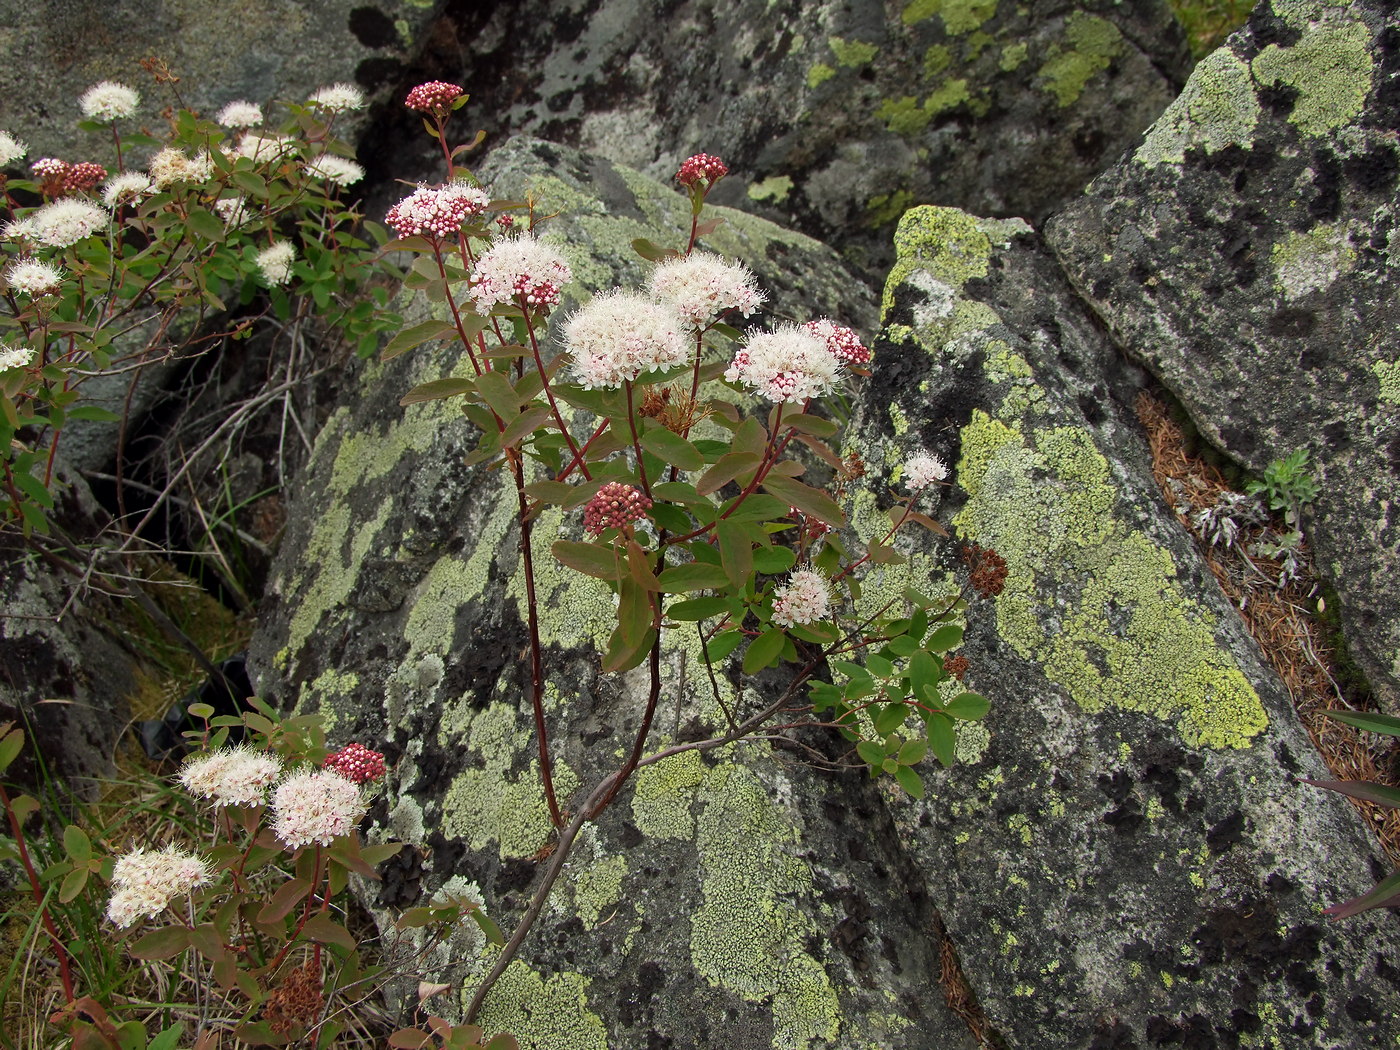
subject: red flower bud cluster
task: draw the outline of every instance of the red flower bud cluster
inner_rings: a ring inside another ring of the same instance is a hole
[[[96,188],[107,176],[107,170],[100,165],[90,162],[81,162],[73,165],[69,168],[64,178],[64,189],[69,192],[87,191]]]
[[[410,91],[405,100],[406,107],[412,110],[443,115],[450,111],[453,102],[465,93],[460,85],[439,81],[431,81],[417,86]]]
[[[584,508],[584,530],[590,534],[599,535],[607,528],[622,528],[645,517],[653,502],[637,489],[619,482],[609,482],[603,486]]]
[[[702,153],[691,156],[680,167],[676,175],[677,180],[686,187],[693,188],[702,181],[712,185],[727,174],[729,169],[721,159],[712,155]]]
[[[363,784],[379,780],[385,775],[386,767],[384,756],[380,753],[369,749],[357,742],[351,742],[339,751],[328,754],[322,765],[337,772],[346,779],[356,784]]]

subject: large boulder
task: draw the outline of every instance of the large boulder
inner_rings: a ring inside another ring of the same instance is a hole
[[[194,0],[144,0],[114,4],[96,0],[48,0],[40,5],[4,0],[0,5],[0,127],[30,146],[29,161],[48,154],[72,161],[86,160],[94,147],[105,153],[110,139],[77,129],[79,95],[93,84],[110,79],[138,88],[144,100],[135,122],[158,128],[163,106],[184,105],[211,115],[225,103],[239,98],[261,104],[277,99],[303,101],[318,87],[339,81],[355,83],[370,93],[395,86],[433,12],[433,5],[415,0],[332,0],[253,0],[235,5],[201,3]],[[150,57],[164,62],[179,79],[178,100],[170,87],[157,85],[139,63]]]
[[[1393,5],[1371,2],[1337,4],[1277,1],[1260,5],[1246,27],[1200,64],[1183,92],[1136,148],[1050,223],[1046,234],[1073,281],[1128,352],[1144,362],[1185,404],[1198,428],[1230,456],[1256,473],[1297,448],[1309,451],[1322,492],[1304,523],[1320,572],[1336,590],[1345,641],[1387,710],[1400,713],[1400,361],[1389,339],[1400,317],[1394,261],[1400,112],[1400,22]]]
[[[869,451],[922,444],[956,458],[956,482],[941,516],[961,538],[999,551],[1008,573],[992,617],[970,613],[967,680],[993,699],[991,714],[960,741],[967,763],[931,779],[928,800],[893,804],[905,851],[921,871],[981,1005],[1008,1045],[1018,1047],[1354,1047],[1383,1045],[1400,1002],[1393,959],[1400,927],[1391,912],[1339,926],[1320,917],[1320,905],[1363,891],[1381,869],[1379,851],[1347,804],[1295,781],[1325,774],[1283,688],[1159,494],[1146,445],[1130,406],[1145,377],[1122,359],[1029,228],[921,207],[906,214],[896,238],[899,257],[885,293],[885,329],[861,423]]]
[[[524,1047],[974,1047],[937,974],[957,955],[994,1032],[1011,1048],[1183,1045],[1372,1046],[1400,1005],[1388,959],[1400,945],[1389,914],[1327,927],[1319,902],[1364,889],[1374,848],[1345,803],[1291,781],[1323,773],[1280,688],[1153,489],[1145,448],[1119,402],[1136,384],[1021,222],[981,222],[957,211],[919,209],[904,221],[871,388],[855,400],[852,444],[872,468],[872,489],[850,507],[853,530],[867,539],[884,526],[876,496],[886,466],[917,440],[958,460],[958,480],[940,515],[969,538],[1003,551],[1010,571],[1003,597],[969,611],[968,681],[995,699],[992,716],[960,738],[961,767],[925,770],[930,798],[916,803],[856,775],[823,774],[765,742],[670,758],[647,768],[576,849],[532,939],[486,1002],[481,1023],[515,1032]],[[500,473],[464,464],[469,427],[448,403],[397,407],[396,394],[461,367],[453,351],[430,347],[363,371],[320,436],[296,498],[250,662],[262,695],[326,715],[333,739],[382,744],[394,765],[373,832],[413,844],[386,867],[373,907],[402,906],[443,890],[477,898],[506,926],[518,917],[538,882],[551,840],[530,725],[517,528]],[[534,195],[578,274],[571,299],[620,281],[636,286],[646,269],[626,247],[635,236],[673,242],[689,219],[683,197],[631,170],[554,145],[514,142],[482,174],[497,195]],[[546,705],[565,796],[590,787],[615,763],[637,723],[644,688],[635,674],[600,675],[598,651],[613,615],[609,593],[537,559],[549,671]],[[752,265],[781,315],[826,313],[872,330],[870,294],[826,247],[732,211],[711,245]],[[727,674],[712,683],[681,631],[666,649],[664,707],[652,737],[657,747],[723,727],[718,700],[746,702]],[[958,592],[953,544],[905,540],[909,563],[866,576],[862,603],[877,606],[909,585],[951,598]],[[467,996],[494,952],[463,933],[431,962]],[[541,552],[563,521],[545,512],[534,529]]]
[[[583,4],[535,0],[522,4],[483,5],[447,18],[456,33],[436,33],[423,59],[445,79],[460,80],[472,94],[471,118],[492,133],[524,132],[585,148],[659,178],[669,178],[684,157],[703,150],[723,156],[735,171],[715,199],[765,215],[836,245],[848,259],[879,269],[888,261],[889,234],[900,213],[912,203],[952,204],[986,213],[1043,217],[1127,147],[1176,95],[1191,66],[1183,35],[1166,3],[1062,2],[829,2],[704,0],[678,7],[634,0],[595,0]]]

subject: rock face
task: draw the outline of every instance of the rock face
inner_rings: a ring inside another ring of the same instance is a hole
[[[828,241],[854,262],[884,267],[893,222],[912,203],[952,204],[985,213],[1041,217],[1073,194],[1126,147],[1176,95],[1191,65],[1182,33],[1166,4],[912,0],[891,5],[873,0],[840,3],[754,0],[669,5],[643,0],[533,1],[521,5],[448,5],[445,23],[456,27],[455,48],[430,49],[425,59],[472,92],[471,118],[491,132],[521,131],[580,146],[664,180],[690,154],[704,150],[723,156],[735,171],[715,200],[752,210]]]
[[[431,5],[417,0],[310,2],[306,0],[251,0],[237,5],[200,3],[195,0],[145,0],[116,4],[93,0],[46,0],[39,4],[5,0],[0,5],[0,24],[7,28],[0,42],[0,127],[30,145],[29,161],[50,154],[71,161],[89,159],[87,151],[109,144],[109,138],[77,130],[78,98],[91,84],[110,79],[138,88],[144,99],[136,120],[156,127],[162,107],[176,102],[168,87],[157,86],[138,63],[149,56],[162,59],[181,80],[177,86],[184,105],[209,113],[235,98],[264,104],[275,97],[301,101],[318,87],[337,81],[354,82],[370,93],[396,80],[431,13]]]
[[[1400,121],[1400,23],[1391,4],[1329,4],[1277,0],[1260,6],[1246,27],[1200,64],[1186,88],[1135,150],[1050,223],[1047,236],[1073,280],[1128,351],[1147,364],[1185,404],[1199,428],[1232,457],[1256,472],[1297,448],[1310,451],[1322,492],[1304,524],[1320,570],[1336,590],[1346,641],[1388,711],[1400,712],[1400,362],[1387,337],[1400,319],[1395,266],[1396,192],[1400,163],[1395,130]]]
[[[1376,1045],[1400,1005],[1393,915],[1325,926],[1318,904],[1366,888],[1373,848],[1344,802],[1291,781],[1322,772],[1281,691],[1154,491],[1143,444],[1120,404],[1136,384],[1021,222],[983,222],[950,210],[918,209],[903,221],[870,390],[855,399],[851,444],[872,467],[872,488],[849,507],[853,531],[867,537],[881,527],[882,469],[918,442],[957,461],[956,483],[939,515],[965,537],[1002,550],[1010,570],[1004,595],[969,611],[969,683],[993,698],[992,715],[959,739],[960,767],[926,771],[930,798],[917,804],[858,777],[815,773],[794,754],[757,743],[670,758],[649,767],[584,840],[524,952],[486,1003],[483,1024],[513,1031],[527,1050],[713,1046],[793,1048],[968,1048],[978,1044],[945,1003],[939,964],[953,946],[994,1030],[1009,1048],[1196,1046],[1354,1047]],[[400,391],[458,367],[453,353],[425,348],[365,372],[320,436],[293,510],[250,664],[262,696],[325,713],[334,740],[382,741],[394,767],[375,831],[415,845],[386,867],[376,904],[402,906],[440,890],[476,896],[506,926],[524,909],[550,838],[529,726],[517,530],[498,473],[463,465],[468,428],[451,404],[395,406]],[[522,142],[497,152],[485,177],[496,194],[540,198],[583,289],[638,283],[644,269],[625,247],[635,235],[674,242],[689,214],[679,195],[627,169],[558,147]],[[599,675],[599,647],[612,618],[609,593],[540,559],[549,716],[564,793],[595,784],[637,725],[641,690],[634,675]],[[872,331],[873,303],[827,248],[733,212],[710,245],[751,265],[781,314],[826,313]],[[690,641],[679,631],[665,657],[665,711],[652,735],[656,746],[712,734],[724,721]],[[904,547],[910,562],[867,576],[862,601],[878,603],[913,584],[932,594],[957,594],[953,543]],[[470,993],[492,953],[465,933],[438,957],[440,973]],[[544,513],[535,529],[541,550],[563,519]],[[714,687],[736,704],[746,697],[727,674]]]
[[[999,550],[1009,567],[993,617],[970,615],[968,680],[993,699],[988,739],[964,741],[970,763],[933,780],[927,801],[892,805],[906,850],[921,871],[983,1008],[1010,1046],[1379,1047],[1400,996],[1384,945],[1397,942],[1396,917],[1382,914],[1366,926],[1327,925],[1317,905],[1368,886],[1368,854],[1354,814],[1293,780],[1319,764],[1282,688],[1160,498],[1130,405],[1140,383],[1069,289],[1050,254],[1028,233],[944,209],[915,209],[901,222],[873,388],[861,422],[873,449],[888,441],[957,455],[956,485],[942,514],[960,537]]]

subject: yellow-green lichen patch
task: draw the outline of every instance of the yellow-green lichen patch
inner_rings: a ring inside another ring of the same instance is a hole
[[[518,959],[510,965],[486,997],[476,1022],[488,1037],[502,1031],[514,1035],[522,1050],[608,1050],[607,1032],[601,1018],[587,1007],[589,979],[577,973],[560,972],[543,977]],[[462,988],[462,1004],[468,1004],[476,985],[469,983]]]
[[[693,750],[680,753],[638,771],[634,778],[632,805],[633,821],[644,836],[655,839],[688,839],[693,838],[695,823],[692,811],[696,790],[705,779],[706,770],[699,752]]]
[[[338,721],[338,706],[336,701],[348,698],[360,684],[359,675],[352,671],[342,673],[334,668],[327,668],[304,688],[297,700],[297,710],[320,712],[326,732],[333,732]]]
[[[1260,699],[1228,653],[1216,643],[1214,617],[1183,592],[1171,554],[1121,522],[1113,512],[1118,498],[1105,461],[1086,432],[1068,427],[1035,430],[1028,438],[977,409],[962,435],[964,449],[957,476],[970,498],[955,520],[962,536],[998,550],[1009,565],[1005,590],[997,601],[998,628],[1003,638],[1024,657],[1034,661],[1086,711],[1092,713],[1110,707],[1146,713],[1173,723],[1183,740],[1193,747],[1246,747],[1268,724]]]
[[[932,79],[940,74],[950,66],[953,60],[952,53],[949,48],[941,44],[930,45],[925,52],[923,59],[923,75],[925,79]]]
[[[902,19],[906,25],[914,25],[936,15],[941,17],[945,31],[953,35],[968,33],[979,28],[995,14],[998,0],[913,0],[903,8]]]
[[[1371,368],[1379,383],[1379,399],[1385,403],[1400,405],[1400,361],[1389,362],[1379,361],[1372,364]]]
[[[907,210],[900,220],[894,238],[896,260],[885,283],[882,299],[882,318],[887,318],[893,304],[896,289],[906,281],[930,294],[929,304],[936,316],[916,319],[925,343],[931,351],[939,348],[932,343],[939,322],[955,312],[956,290],[971,279],[985,276],[989,272],[992,242],[983,222],[957,209],[925,205]],[[978,317],[996,320],[996,313],[982,304],[972,304]],[[970,329],[966,325],[954,332],[940,331],[940,341]],[[986,327],[979,322],[970,327]]]
[[[876,117],[884,123],[888,130],[904,137],[913,137],[922,133],[931,121],[934,114],[925,107],[921,106],[917,98],[913,96],[903,96],[897,99],[887,99],[882,101],[876,112]]]
[[[518,775],[509,772],[517,757],[530,747],[531,733],[518,727],[516,706],[499,702],[474,715],[468,729],[467,750],[480,759],[480,767],[467,769],[456,777],[443,796],[441,825],[443,833],[469,843],[473,849],[482,850],[495,841],[501,859],[529,856],[540,850],[552,832],[536,761]],[[580,785],[577,775],[561,761],[554,766],[554,783],[558,797],[565,798]],[[461,746],[459,741],[444,738],[439,742],[444,746]]]
[[[1263,85],[1281,83],[1297,90],[1299,94],[1289,119],[1306,136],[1323,136],[1352,122],[1360,115],[1370,89],[1374,66],[1370,45],[1370,32],[1362,22],[1354,21],[1339,25],[1321,25],[1308,28],[1296,44],[1286,48],[1271,43],[1252,62],[1253,77]]]
[[[691,917],[691,957],[697,973],[713,985],[723,987],[750,1001],[771,1003],[775,1050],[804,1050],[815,1042],[834,1042],[841,1029],[837,994],[822,964],[808,952],[807,942],[820,936],[818,927],[790,901],[812,894],[811,869],[787,850],[799,837],[799,828],[769,799],[756,775],[742,766],[725,763],[710,771],[699,793],[700,808],[695,842],[699,853],[703,902]]]
[[[894,222],[907,210],[914,200],[912,192],[901,188],[890,194],[880,194],[872,196],[867,202],[868,224],[873,227],[882,227]]]
[[[816,63],[807,71],[806,82],[809,89],[815,89],[836,75],[836,70],[828,64],[822,63]]]
[[[551,507],[539,515],[534,529],[535,545],[534,554],[535,582],[541,641],[545,646],[556,645],[566,648],[582,647],[602,653],[616,621],[616,598],[603,582],[568,569],[555,559],[542,538],[559,537],[563,514],[562,508]],[[527,613],[524,574],[518,572],[512,577],[507,594],[516,601],[520,616],[524,619]]]
[[[1028,45],[1023,42],[1005,45],[1000,52],[999,66],[1002,71],[1009,72],[1016,70],[1024,63],[1028,55]]]
[[[1051,45],[1047,59],[1038,72],[1043,81],[1043,88],[1055,97],[1059,106],[1065,108],[1076,102],[1093,76],[1109,67],[1113,59],[1122,53],[1124,46],[1122,34],[1116,26],[1108,20],[1081,12],[1074,12],[1067,22],[1065,43]]]
[[[1306,233],[1292,232],[1274,245],[1271,254],[1274,270],[1274,286],[1290,301],[1327,288],[1341,275],[1349,272],[1356,266],[1357,254],[1349,241],[1346,227],[1339,225],[1319,224]]]
[[[1203,148],[1209,155],[1234,144],[1252,149],[1253,133],[1262,112],[1249,67],[1228,48],[1220,48],[1203,59],[1192,74],[1183,91],[1149,130],[1142,145],[1133,156],[1135,160],[1148,166],[1182,162],[1187,148]]]
[[[879,46],[863,41],[847,41],[840,37],[833,37],[828,38],[828,44],[839,65],[848,68],[858,68],[871,62],[879,50]]]
[[[757,200],[771,200],[775,203],[779,203],[786,199],[793,186],[793,181],[788,175],[771,176],[749,186],[747,193],[750,199]]]
[[[604,911],[609,911],[622,899],[622,885],[629,867],[624,856],[612,856],[594,863],[581,872],[573,882],[573,891],[576,909],[585,926],[590,929],[596,927],[604,916]]]
[[[934,116],[956,107],[969,101],[968,83],[965,79],[953,78],[943,82],[926,98],[923,104],[924,111]]]

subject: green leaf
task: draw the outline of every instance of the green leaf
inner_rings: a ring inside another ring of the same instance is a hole
[[[24,734],[22,730],[16,727],[11,729],[0,741],[0,773],[10,766],[22,750],[24,742]]]
[[[877,654],[872,654],[866,657],[866,666],[869,673],[877,678],[888,678],[894,673],[894,666],[891,661]]]
[[[680,508],[670,503],[657,502],[649,509],[648,514],[658,525],[674,534],[680,535],[690,532],[692,524],[690,516]],[[655,486],[652,493],[655,494]]]
[[[1315,786],[1381,805],[1387,808],[1400,809],[1400,789],[1372,782],[1358,781],[1323,781],[1304,779],[1302,782]]]
[[[629,576],[621,581],[617,617],[623,640],[629,646],[636,645],[649,633],[654,633],[652,629],[655,616],[655,599],[650,591]]]
[[[954,649],[962,643],[964,632],[963,627],[955,624],[946,624],[937,628],[925,644],[930,651],[941,653]]]
[[[716,616],[725,615],[729,612],[729,599],[717,596],[710,596],[678,602],[667,607],[666,614],[669,619],[686,622],[697,621]]]
[[[352,951],[357,945],[352,935],[341,925],[335,922],[326,914],[318,913],[312,915],[302,928],[301,935],[310,940],[320,943],[334,945]]]
[[[910,657],[909,676],[911,689],[915,696],[931,699],[937,696],[936,687],[944,676],[937,659],[927,651],[918,648]],[[909,642],[914,641],[906,635],[900,637]],[[900,639],[891,639],[890,648],[894,649],[894,642]]]
[[[265,924],[278,922],[285,918],[299,902],[311,892],[311,883],[305,879],[294,878],[283,884],[260,910],[255,920],[260,924]]]
[[[835,528],[844,527],[845,521],[844,515],[837,504],[827,494],[794,479],[771,474],[762,481],[762,486],[774,496],[810,516],[818,519]]]
[[[1324,711],[1324,715],[1360,729],[1400,737],[1400,717],[1364,712],[1334,711]]]
[[[835,644],[840,638],[841,633],[835,624],[826,621],[815,621],[809,624],[801,625],[795,625],[789,629],[790,635],[815,644],[825,646]]]
[[[509,423],[501,435],[501,447],[512,447],[537,430],[553,414],[549,406],[543,404],[529,407]]]
[[[909,658],[919,651],[920,647],[918,642],[906,635],[900,635],[889,640],[886,647],[900,658]]]
[[[1400,898],[1400,870],[1378,883],[1369,893],[1323,910],[1323,914],[1335,919],[1344,918],[1374,908],[1395,904]]]
[[[457,336],[457,331],[453,324],[441,320],[431,319],[405,329],[393,337],[384,348],[381,355],[383,360],[389,360],[411,349],[431,340]],[[473,316],[463,321],[481,321],[477,331],[484,329],[486,322],[486,318],[477,318]],[[476,334],[469,329],[469,334]]]
[[[629,670],[639,665],[647,656],[657,637],[657,632],[653,629],[648,629],[642,637],[633,644],[629,644],[623,636],[622,630],[620,626],[612,632],[602,664],[602,670],[609,672],[619,672]]]
[[[63,840],[65,851],[69,860],[76,864],[84,864],[92,857],[91,841],[88,835],[80,828],[74,825],[67,825],[63,832]]]
[[[770,575],[780,574],[789,571],[796,563],[796,553],[787,547],[774,546],[757,550],[753,554],[753,569],[757,572]]]
[[[699,451],[687,440],[663,426],[653,426],[641,435],[639,440],[642,447],[667,463],[685,471],[699,470],[704,464],[704,460]]]
[[[877,768],[883,763],[886,756],[884,749],[877,743],[869,740],[861,740],[856,747],[857,753],[866,763]]]
[[[787,640],[785,633],[780,628],[770,628],[751,642],[743,658],[742,669],[745,674],[754,674],[765,668],[776,664]]]
[[[475,389],[475,381],[465,377],[448,377],[425,383],[413,388],[400,398],[399,403],[402,406],[466,394]]]
[[[921,761],[927,755],[929,748],[926,740],[911,740],[902,745],[898,753],[898,761],[903,765],[914,765]]]
[[[819,417],[806,414],[799,414],[791,416],[786,416],[782,419],[783,424],[793,429],[819,438],[831,436],[837,432],[838,426],[835,422]]]
[[[184,1028],[183,1024],[178,1023],[164,1029],[148,1042],[146,1050],[175,1050],[178,1044]]]
[[[83,890],[91,873],[90,868],[82,867],[70,871],[64,878],[60,886],[59,899],[61,903],[68,903],[74,900]]]
[[[909,713],[909,707],[902,703],[895,703],[887,706],[874,718],[874,725],[876,732],[883,736],[887,736],[900,728],[904,723]]]
[[[184,926],[175,925],[161,928],[144,935],[129,948],[129,954],[138,959],[164,959],[172,957],[187,949],[190,945],[189,932]]]
[[[723,456],[701,476],[695,487],[699,494],[707,495],[716,491],[740,475],[751,472],[757,468],[763,457],[753,452],[730,452]]]
[[[907,765],[899,765],[894,771],[894,777],[904,790],[915,799],[921,799],[925,797],[925,788],[922,780],[918,773]]]
[[[722,567],[698,562],[693,562],[668,568],[660,574],[659,581],[663,591],[674,593],[710,589],[725,589],[729,583],[729,576]]]
[[[712,663],[717,663],[722,661],[732,653],[744,639],[743,631],[736,629],[719,633],[713,638],[707,641],[705,645],[706,654]]]
[[[222,220],[203,208],[193,207],[187,212],[186,223],[189,229],[199,236],[207,240],[216,241],[223,241],[225,230]]]
[[[674,249],[662,247],[645,238],[638,237],[632,240],[631,244],[635,252],[644,259],[653,262],[657,262],[680,257],[681,253]]]
[[[753,544],[746,529],[741,524],[726,520],[718,522],[715,528],[720,549],[722,566],[728,576],[728,580],[735,589],[742,588],[753,576]]]
[[[740,501],[738,497],[726,503],[722,511],[727,520],[738,522],[758,521],[763,522],[772,522],[785,518],[789,512],[786,502],[764,493],[751,494]]]
[[[965,692],[955,697],[942,710],[952,717],[962,720],[976,720],[985,716],[989,709],[990,705],[987,699],[977,694],[969,692]]]
[[[926,725],[928,742],[938,760],[946,767],[950,767],[955,759],[955,733],[952,719],[936,711],[928,719]]]
[[[624,562],[615,548],[593,543],[559,540],[552,545],[551,550],[555,558],[565,565],[594,578],[615,582],[621,579],[626,569]]]
[[[477,391],[482,398],[495,413],[504,419],[512,418],[518,413],[520,406],[520,398],[506,376],[500,372],[486,372],[476,378]]]
[[[525,489],[527,495],[534,499],[550,504],[562,504],[572,493],[573,487],[567,483],[553,480],[540,480],[527,485]]]

